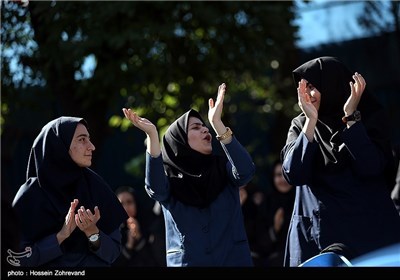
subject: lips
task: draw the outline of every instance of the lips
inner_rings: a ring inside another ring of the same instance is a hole
[[[209,141],[211,141],[212,138],[210,134],[208,134],[204,139],[204,140]]]

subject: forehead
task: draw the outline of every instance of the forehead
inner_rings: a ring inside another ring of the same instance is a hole
[[[203,123],[199,118],[195,117],[191,117],[193,116],[189,117],[188,125],[191,126],[189,125],[197,124],[201,124]]]
[[[74,137],[83,136],[89,136],[88,130],[87,130],[86,126],[80,123],[78,123],[78,124],[75,131],[74,136]]]
[[[135,200],[133,194],[127,191],[124,191],[122,192],[117,195],[118,197],[127,201],[133,201]]]

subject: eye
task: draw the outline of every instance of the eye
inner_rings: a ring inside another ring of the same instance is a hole
[[[193,130],[197,130],[202,129],[200,128],[205,125],[201,124],[203,125],[197,124],[193,126],[192,127]]]
[[[85,143],[89,141],[90,139],[86,137],[81,137],[83,138],[79,138],[78,141],[82,143]]]

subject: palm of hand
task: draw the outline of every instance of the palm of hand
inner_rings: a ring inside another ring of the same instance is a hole
[[[306,87],[306,82],[303,78],[299,83],[298,89],[298,104],[300,108],[306,116],[306,117],[311,118],[317,118],[318,116],[318,112],[316,108],[314,106],[311,101],[311,99],[307,92]]]
[[[366,86],[366,83],[364,79],[360,74],[356,72],[353,76],[354,82],[350,82],[350,86],[351,92],[349,97],[344,105],[343,109],[346,115],[350,114],[356,110],[361,98]]]
[[[126,118],[130,120],[132,124],[144,132],[148,134],[153,130],[157,129],[156,128],[154,124],[152,122],[145,118],[143,118],[138,115],[133,110],[129,109],[123,108],[123,112]]]
[[[148,134],[149,133],[153,130],[155,129],[155,125],[152,122],[145,118],[142,118],[138,117],[139,119],[135,125],[136,126],[143,131]]]
[[[212,98],[209,99],[209,105],[208,118],[211,123],[212,123],[217,120],[221,119],[222,112],[223,108],[224,94],[225,96],[226,87],[225,83],[223,83],[219,86],[218,91],[218,93],[217,98],[215,102],[215,104]]]

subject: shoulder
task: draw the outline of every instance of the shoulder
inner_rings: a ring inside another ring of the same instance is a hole
[[[38,179],[36,177],[34,178],[29,178],[19,189],[14,198],[12,205],[14,207],[21,203],[21,201],[36,199],[38,199],[41,195],[42,191],[40,187]]]
[[[291,124],[291,126],[299,127],[302,128],[305,122],[306,118],[304,114],[305,113],[302,113],[292,119]]]

